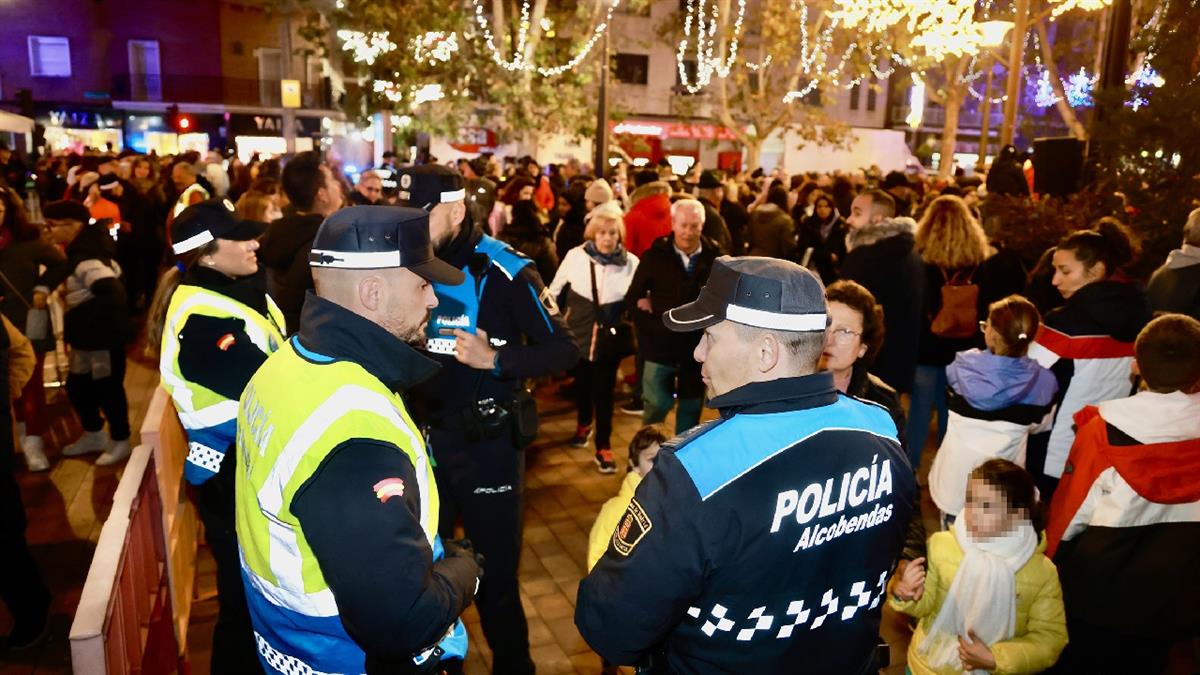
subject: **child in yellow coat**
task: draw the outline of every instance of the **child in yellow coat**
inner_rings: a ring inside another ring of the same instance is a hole
[[[1054,564],[1044,555],[1045,545],[1031,522],[1037,508],[1034,480],[1023,468],[1007,460],[993,458],[970,473],[965,506],[951,530],[935,534],[929,539],[927,572],[924,559],[913,560],[895,582],[889,602],[894,609],[920,619],[908,651],[908,669],[914,675],[943,675],[987,672],[1008,675],[1042,672],[1054,664],[1068,641],[1061,588]]]
[[[659,427],[652,425],[641,428],[630,442],[629,453],[630,469],[617,495],[604,503],[596,519],[589,535],[587,565],[589,572],[606,551],[619,522],[632,500],[637,486],[641,480],[651,469],[661,444],[665,443],[667,439]]]

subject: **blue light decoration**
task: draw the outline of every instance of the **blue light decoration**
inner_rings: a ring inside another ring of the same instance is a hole
[[[1067,101],[1073,108],[1084,107],[1090,107],[1094,104],[1092,93],[1099,77],[1089,75],[1085,69],[1081,67],[1079,71],[1069,76],[1064,82],[1064,88]]]
[[[1126,83],[1131,89],[1131,95],[1126,105],[1136,111],[1148,104],[1150,91],[1154,88],[1162,87],[1165,83],[1165,79],[1150,65],[1148,57],[1135,72],[1127,79]]]
[[[1061,99],[1055,94],[1046,69],[1041,69],[1036,84],[1034,99],[1036,105],[1040,108],[1047,108],[1058,103]]]

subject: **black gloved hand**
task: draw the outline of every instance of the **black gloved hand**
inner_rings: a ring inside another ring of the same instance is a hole
[[[454,557],[464,557],[473,560],[479,568],[478,578],[482,579],[485,562],[484,556],[476,551],[469,539],[464,538],[453,540],[443,540],[443,547],[447,558]]]

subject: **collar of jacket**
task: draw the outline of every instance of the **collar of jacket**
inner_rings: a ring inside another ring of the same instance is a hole
[[[708,406],[718,410],[724,419],[736,414],[764,414],[821,407],[835,403],[839,394],[834,385],[832,373],[825,371],[809,375],[779,379],[763,382],[756,382],[744,385],[710,400]]]
[[[65,248],[68,259],[74,263],[84,260],[91,259],[111,260],[115,257],[116,247],[114,241],[105,227],[94,223],[88,223],[83,226],[77,235]]]
[[[660,181],[655,181],[636,188],[630,195],[630,200],[631,204],[635,204],[644,198],[660,194],[669,196],[671,192],[670,186],[666,182]]]
[[[910,237],[914,237],[917,225],[913,218],[903,217],[890,218],[855,230],[850,230],[847,235],[847,249],[852,249],[877,243],[886,239],[906,235]]]
[[[1196,246],[1185,244],[1179,249],[1173,250],[1169,253],[1165,264],[1165,268],[1170,269],[1177,269],[1196,265],[1200,264],[1200,246]]]
[[[476,248],[483,235],[482,230],[474,225],[467,216],[460,225],[460,232],[448,242],[442,250],[434,251],[437,257],[459,269],[467,267],[475,253]]]
[[[358,364],[394,391],[402,392],[432,377],[441,368],[437,362],[424,356],[373,322],[308,291],[302,310],[298,338],[305,348],[321,355]]]
[[[186,271],[180,282],[206,289],[233,299],[253,309],[266,316],[267,312],[265,268],[260,266],[256,274],[240,277],[231,277],[215,270],[200,266],[194,266]]]
[[[850,380],[847,389],[847,394],[854,397],[861,398],[865,397],[869,383],[869,371],[862,359],[858,359],[852,367]]]

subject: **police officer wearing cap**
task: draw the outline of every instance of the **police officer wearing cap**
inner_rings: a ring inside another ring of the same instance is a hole
[[[407,204],[428,210],[432,243],[438,258],[462,272],[462,281],[433,284],[439,301],[426,330],[426,349],[444,366],[440,374],[415,390],[422,424],[428,427],[438,483],[443,495],[441,527],[444,536],[450,536],[460,515],[468,537],[487,560],[488,571],[477,600],[483,632],[493,653],[493,673],[507,675],[535,672],[529,654],[528,629],[520,599],[517,576],[522,537],[522,506],[525,447],[536,434],[536,409],[521,380],[566,370],[578,361],[578,351],[531,260],[482,232],[469,216],[462,175],[441,165],[423,165],[398,170],[400,196]]]
[[[255,254],[264,225],[239,219],[229,200],[210,200],[185,208],[171,224],[173,248],[179,262],[164,275],[148,323],[148,352],[158,351],[162,386],[170,395],[189,442],[184,471],[217,566],[219,612],[213,639],[212,672],[261,672],[242,583],[234,521],[235,430],[238,399],[250,378],[268,357],[283,344],[283,316],[265,291],[265,277],[260,271]]]
[[[254,375],[242,396],[238,413],[237,529],[246,593],[261,663],[271,673],[440,673],[446,660],[464,657],[467,637],[459,616],[471,601],[481,574],[480,561],[467,544],[442,541],[438,536],[439,497],[425,443],[407,408],[405,391],[436,372],[439,365],[409,345],[423,342],[428,312],[439,304],[430,284],[461,282],[462,273],[435,258],[429,242],[428,213],[416,209],[359,205],[330,214],[316,233],[309,259],[316,289],[306,295],[298,331]]]
[[[697,301],[669,311],[663,321],[674,331],[704,330],[696,351],[711,405],[721,416],[664,445],[655,466],[639,486],[602,559],[580,585],[574,619],[584,638],[602,657],[619,664],[639,664],[656,673],[815,673],[843,675],[875,672],[874,654],[887,579],[901,551],[916,484],[890,415],[884,408],[839,394],[829,372],[816,372],[828,323],[822,285],[815,275],[794,263],[766,258],[719,258]]]

